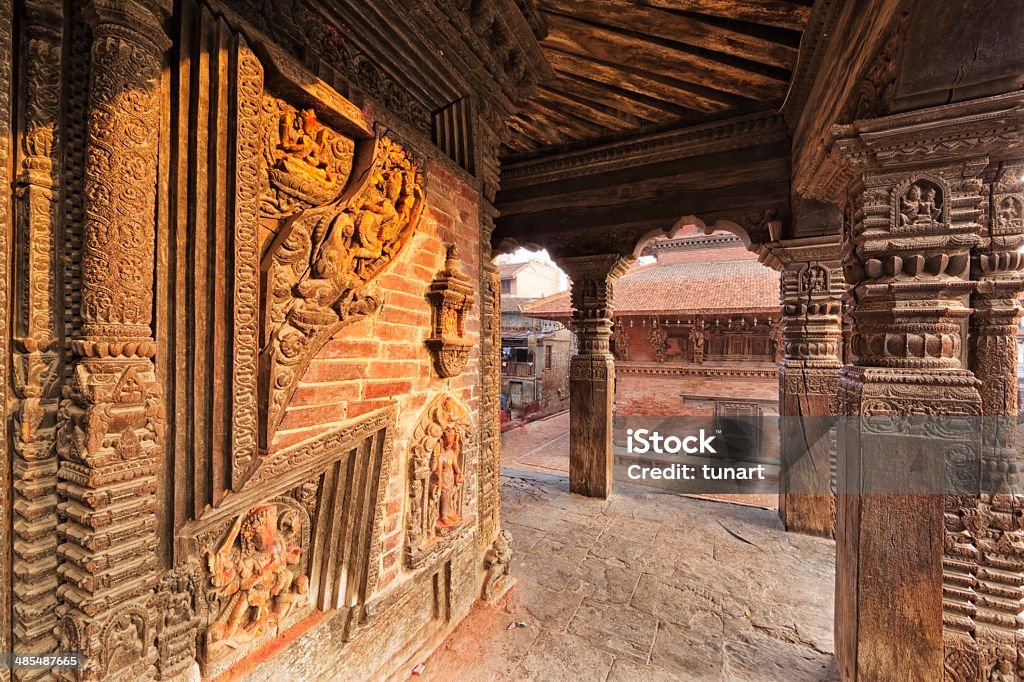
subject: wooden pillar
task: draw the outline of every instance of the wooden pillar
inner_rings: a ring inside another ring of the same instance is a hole
[[[784,356],[780,364],[780,445],[779,514],[787,530],[825,537],[833,537],[835,524],[834,466],[835,456],[832,430],[841,365],[840,357],[842,334],[840,314],[845,282],[840,264],[839,236],[771,242],[760,249],[762,262],[780,268]]]
[[[24,654],[54,651],[58,581],[57,532],[57,459],[54,444],[62,375],[64,298],[59,275],[61,259],[60,189],[62,132],[59,123],[63,98],[62,76],[64,15],[62,3],[55,0],[25,0],[20,69],[24,76],[20,95],[25,104],[19,123],[23,133],[18,156],[17,201],[14,339],[14,385],[17,401],[14,435],[15,512],[14,523],[14,651]],[[44,670],[25,670],[18,673],[22,680],[45,678]]]
[[[951,429],[950,416],[975,417],[983,414],[979,383],[967,366],[967,336],[971,292],[971,251],[981,243],[986,213],[983,174],[993,161],[1021,144],[1020,95],[1012,102],[991,98],[863,121],[836,129],[833,158],[842,159],[840,175],[849,193],[842,237],[853,329],[850,363],[841,373],[839,442],[836,595],[836,651],[844,679],[940,682],[949,663],[944,641],[954,620],[972,620],[971,575],[944,575],[944,555],[964,537],[948,527],[946,485],[977,477],[980,437],[967,418]],[[995,127],[1007,134],[991,135]]]
[[[161,25],[171,9],[163,0],[93,0],[83,12],[92,32],[87,133],[85,152],[80,298],[81,330],[71,342],[74,358],[70,382],[60,407],[58,432],[60,515],[60,622],[58,629],[61,650],[83,652],[84,667],[68,673],[81,680],[146,679],[156,676],[157,652],[152,640],[155,617],[152,602],[158,580],[157,489],[165,418],[163,398],[152,362],[156,347],[151,327],[154,279],[155,213],[163,54],[170,44]]]
[[[976,679],[979,671],[985,679],[1022,679],[1024,664],[1018,662],[1018,653],[1024,649],[1020,627],[1024,597],[1024,525],[1020,520],[1024,504],[1017,436],[1017,331],[1022,309],[1018,300],[1024,285],[1020,270],[1024,257],[1018,250],[1024,245],[1024,162],[991,165],[985,176],[983,235],[972,257],[972,275],[977,285],[972,300],[970,347],[971,367],[979,381],[983,414],[979,495],[950,495],[946,499],[945,601],[945,666],[951,679]]]
[[[630,261],[615,254],[559,258],[558,263],[567,273],[571,281],[571,296],[578,353],[570,359],[570,491],[586,496],[606,498],[611,492],[613,475],[612,428],[614,393],[614,360],[610,350],[612,315],[613,283],[628,267]]]

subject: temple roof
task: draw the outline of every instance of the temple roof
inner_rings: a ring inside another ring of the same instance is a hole
[[[755,260],[742,259],[705,262],[658,263],[633,267],[614,284],[614,314],[619,315],[666,313],[671,314],[684,314],[738,312],[778,313],[779,307],[779,275]],[[523,314],[550,319],[565,319],[571,315],[570,292],[561,292],[523,307]]]

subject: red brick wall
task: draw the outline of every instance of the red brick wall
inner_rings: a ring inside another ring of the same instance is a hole
[[[343,328],[309,363],[273,441],[272,450],[279,450],[316,437],[362,415],[390,405],[398,405],[394,466],[389,479],[381,588],[398,578],[401,566],[408,444],[424,406],[442,391],[447,391],[463,402],[474,417],[479,411],[479,344],[473,350],[464,373],[444,381],[437,376],[424,340],[429,334],[432,310],[425,296],[430,283],[444,264],[447,244],[457,244],[463,272],[476,284],[479,280],[479,242],[478,193],[460,177],[434,161],[427,164],[424,214],[411,242],[372,287],[384,302],[378,315]],[[465,325],[469,340],[478,341],[480,326],[480,292]],[[467,513],[475,512],[475,485],[465,485]]]
[[[682,394],[718,397],[740,401],[747,400],[769,400],[778,402],[778,381],[776,377],[762,378],[705,377],[693,376],[657,376],[628,374],[618,371],[616,382],[615,413],[624,416],[673,416],[710,415],[713,411],[705,407],[685,404]]]

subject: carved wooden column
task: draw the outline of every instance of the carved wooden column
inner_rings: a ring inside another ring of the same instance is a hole
[[[939,681],[950,663],[946,647],[955,624],[973,616],[972,572],[957,573],[945,561],[970,536],[948,526],[944,491],[949,483],[977,485],[979,438],[969,419],[951,420],[952,416],[973,417],[983,413],[978,379],[966,367],[969,299],[975,287],[970,278],[971,251],[982,242],[986,197],[982,174],[995,159],[1021,148],[1021,95],[962,103],[864,121],[837,128],[833,155],[844,169],[849,195],[843,245],[853,327],[851,364],[843,368],[840,387],[841,419],[839,431],[836,620],[836,652],[845,679]],[[979,679],[981,673],[964,668],[948,679]]]
[[[58,579],[57,534],[57,461],[54,446],[61,375],[63,298],[58,275],[59,266],[61,143],[60,118],[63,95],[61,82],[63,18],[63,3],[52,0],[28,0],[25,4],[21,58],[23,114],[20,121],[22,135],[16,186],[18,218],[16,232],[15,344],[14,383],[17,405],[14,434],[15,515],[14,520],[14,651],[32,653],[54,651]],[[18,673],[21,679],[35,679],[47,676],[44,670],[25,670]]]
[[[616,254],[560,258],[557,262],[570,277],[573,316],[578,352],[570,361],[570,491],[590,497],[606,497],[611,493],[613,476],[612,427],[614,392],[614,360],[610,351],[613,305],[613,282],[628,269],[629,261]]]
[[[11,174],[9,163],[0,163],[0,359],[0,421],[5,427],[0,429],[0,466],[0,511],[6,519],[11,517],[11,491],[10,443],[8,431],[10,376],[8,368],[10,329],[9,325],[10,311],[9,285],[11,272],[10,261],[11,205]],[[13,0],[0,0],[0,159],[11,159],[12,66],[14,62],[12,51]],[[0,524],[0,545],[5,549],[0,564],[0,651],[12,651],[11,630],[11,600],[12,565],[10,549],[12,540],[9,522]],[[1,679],[10,673],[0,673]]]
[[[780,416],[781,462],[779,498],[779,513],[787,530],[827,537],[833,537],[835,521],[835,500],[833,488],[834,456],[831,427],[839,381],[842,334],[840,314],[845,282],[840,264],[839,240],[837,236],[772,242],[761,248],[761,261],[781,270],[781,294],[784,355],[780,365]]]
[[[1020,635],[1021,604],[1024,599],[1024,528],[1020,514],[1024,504],[1020,467],[1020,452],[1016,437],[1018,401],[1017,390],[1017,329],[1022,310],[1018,300],[1024,285],[1020,270],[1024,260],[1019,250],[1024,244],[1024,163],[993,164],[984,176],[986,181],[982,238],[972,258],[972,274],[977,284],[972,299],[970,350],[971,367],[979,381],[983,414],[979,495],[949,495],[946,500],[946,550],[944,560],[946,590],[945,665],[951,679],[976,679],[979,671],[985,679],[1021,679],[1024,674],[1024,662],[1018,662],[1017,652],[1024,650],[1024,638]]]
[[[161,24],[170,11],[170,3],[143,1],[92,0],[83,14],[92,29],[87,137],[85,151],[81,315],[81,331],[71,343],[76,359],[60,410],[58,446],[60,457],[61,572],[60,649],[83,652],[86,665],[74,675],[80,679],[133,679],[154,677],[157,652],[152,640],[153,618],[151,603],[158,576],[156,494],[164,425],[164,403],[152,360],[156,348],[151,327],[153,292],[158,135],[161,127],[160,88],[163,53],[170,46]]]

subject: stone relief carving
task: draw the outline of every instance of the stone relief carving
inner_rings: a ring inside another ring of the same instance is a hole
[[[464,508],[464,484],[466,466],[466,447],[471,436],[472,426],[467,409],[451,396],[443,395],[433,401],[425,410],[414,432],[409,465],[409,506],[407,528],[407,563],[412,568],[419,568],[429,558],[450,547],[454,539],[467,524]]]
[[[497,598],[506,590],[510,580],[511,561],[513,553],[511,544],[512,539],[507,530],[502,530],[498,535],[493,544],[484,555],[484,568],[486,572],[483,586],[482,595],[485,600],[491,601]]]
[[[312,356],[340,327],[375,313],[382,302],[366,288],[397,256],[413,235],[423,207],[422,181],[418,167],[399,144],[387,138],[378,139],[373,162],[358,188],[342,188],[341,178],[348,174],[352,156],[343,161],[336,156],[351,147],[334,142],[334,134],[316,124],[314,115],[305,115],[301,133],[282,113],[273,124],[290,132],[292,142],[278,144],[270,153],[268,173],[273,171],[277,180],[263,202],[263,216],[279,219],[282,207],[297,212],[283,224],[275,242],[264,257],[267,270],[263,347],[260,354],[261,396],[267,415],[263,442],[269,443],[297,382]],[[325,205],[301,208],[330,194],[336,197]]]
[[[307,606],[308,579],[305,566],[310,538],[309,518],[304,507],[291,498],[277,498],[270,502],[253,507],[236,519],[219,542],[205,551],[211,589],[209,595],[213,618],[206,630],[206,657],[208,661],[222,657],[233,650],[277,632],[291,613]]]
[[[474,288],[469,277],[460,271],[458,249],[452,244],[448,249],[444,268],[434,279],[426,296],[430,302],[433,310],[432,334],[425,342],[433,355],[435,368],[441,378],[455,377],[463,371],[468,361],[470,350],[476,343],[466,340],[466,319],[474,303]]]

